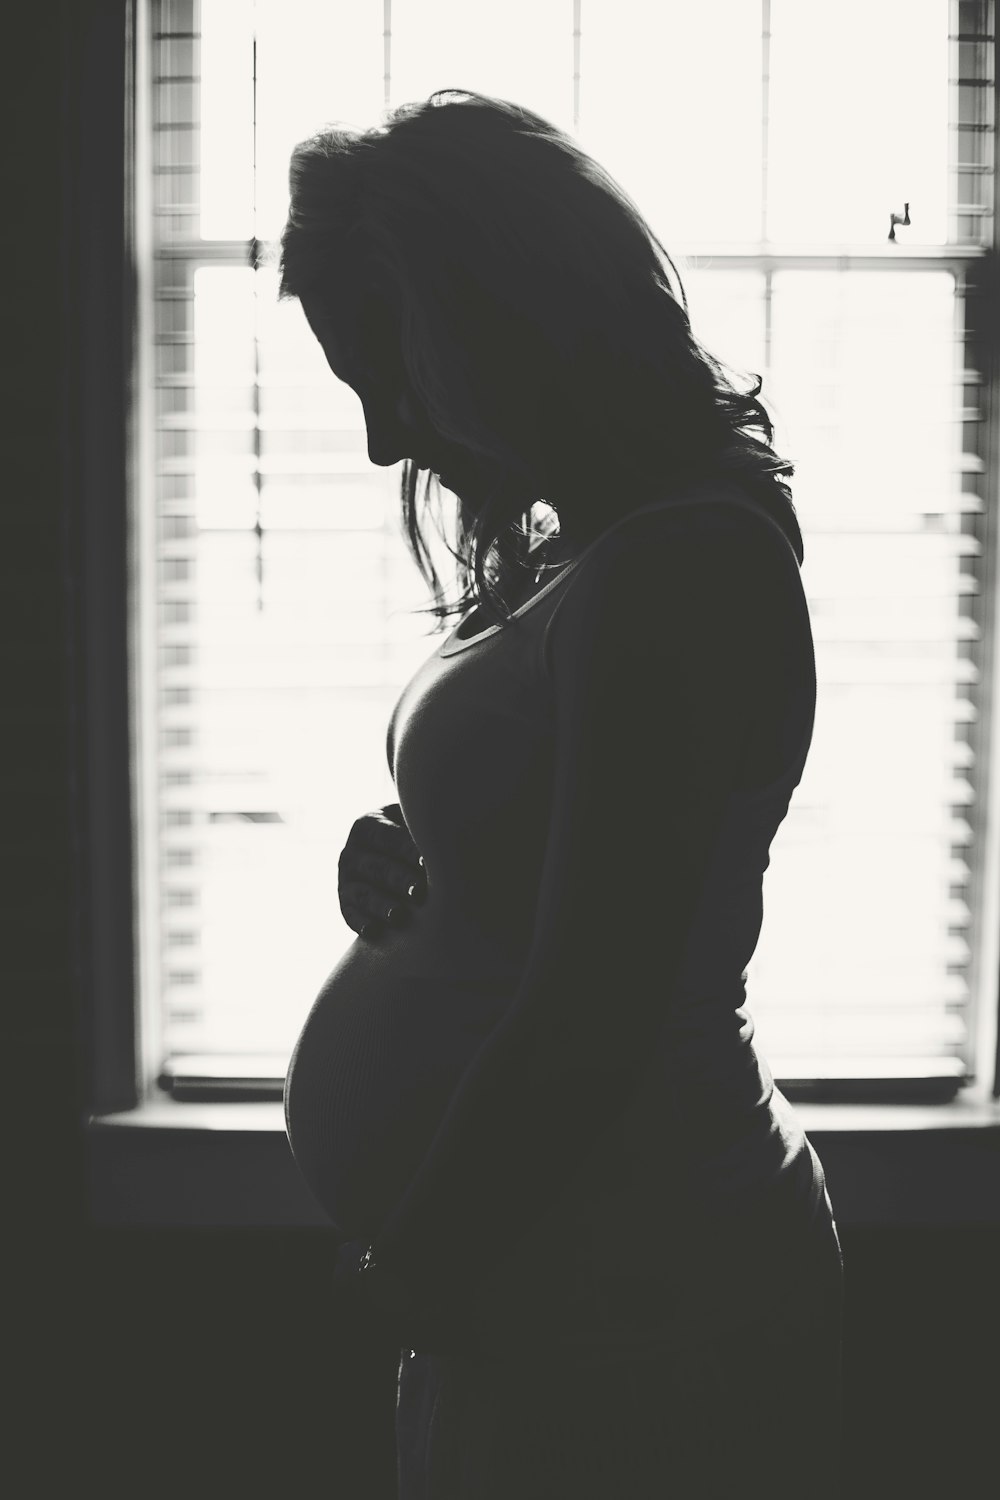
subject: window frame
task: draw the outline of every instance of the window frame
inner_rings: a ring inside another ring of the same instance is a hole
[[[80,22],[75,190],[118,211],[88,215],[87,253],[73,270],[77,336],[69,375],[79,473],[75,510],[81,566],[76,595],[79,666],[77,761],[83,808],[80,909],[86,935],[82,980],[87,1069],[86,1130],[94,1223],[323,1224],[290,1159],[280,1103],[178,1103],[150,1089],[150,1045],[160,1023],[150,1011],[156,976],[138,972],[154,912],[144,907],[136,869],[149,854],[138,835],[141,767],[153,753],[137,729],[145,714],[130,704],[130,681],[140,681],[138,610],[153,608],[154,580],[147,576],[152,549],[129,526],[143,524],[130,499],[151,476],[147,326],[152,292],[142,269],[150,263],[142,226],[148,219],[147,102],[136,82],[148,56],[150,20],[147,0],[121,0],[118,7],[88,8]],[[984,517],[984,604],[981,742],[992,750],[975,758],[977,809],[987,828],[974,845],[980,865],[971,880],[983,910],[973,914],[972,930],[981,932],[971,967],[978,1074],[957,1100],[937,1106],[796,1103],[796,1110],[827,1165],[841,1161],[849,1204],[842,1222],[1000,1222],[1000,1194],[985,1202],[981,1183],[1000,1179],[967,1170],[986,1151],[1000,1161],[1000,818],[1000,730],[993,725],[1000,701],[997,600],[1000,583],[1000,357],[995,339],[983,374],[987,505]],[[915,253],[898,246],[882,252],[720,249],[712,258],[719,267],[881,266],[888,262],[952,269],[971,284],[982,306],[997,309],[999,242],[996,216],[990,248]],[[246,265],[246,246],[239,243],[202,259]],[[255,1164],[248,1177],[231,1169],[237,1161]],[[992,201],[997,202],[997,156],[995,152]]]

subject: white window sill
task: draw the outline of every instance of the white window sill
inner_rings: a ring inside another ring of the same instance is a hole
[[[91,1223],[104,1227],[331,1227],[297,1172],[286,1138],[282,1105],[278,1102],[184,1103],[163,1097],[122,1113],[91,1117],[86,1132],[90,1181]],[[839,1227],[889,1225],[1000,1224],[1000,1101],[978,1102],[959,1099],[944,1105],[795,1104],[795,1109],[822,1161]]]

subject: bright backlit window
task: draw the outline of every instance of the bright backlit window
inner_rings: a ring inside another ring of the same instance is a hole
[[[388,716],[403,685],[439,642],[415,610],[428,601],[400,535],[399,472],[370,465],[360,402],[332,376],[296,302],[278,304],[271,249],[285,220],[290,149],[326,121],[375,124],[384,108],[452,85],[522,101],[571,132],[622,182],[683,266],[695,331],[725,360],[761,375],[779,452],[792,457],[820,684],[815,732],[806,772],[774,845],[764,887],[764,928],[746,980],[761,1049],[787,1092],[943,1095],[975,1074],[979,994],[990,994],[981,911],[987,853],[977,845],[989,750],[978,730],[991,621],[983,588],[998,485],[986,439],[988,329],[977,324],[979,276],[993,232],[992,4],[939,0],[844,0],[835,7],[776,0],[648,4],[643,0],[514,0],[489,8],[452,0],[159,0],[150,7],[149,483],[136,497],[156,598],[142,601],[142,874],[147,912],[143,1045],[147,1077],[172,1077],[178,1092],[249,1078],[274,1092],[312,999],[353,936],[338,912],[336,858],[357,815],[396,798],[384,755]]]

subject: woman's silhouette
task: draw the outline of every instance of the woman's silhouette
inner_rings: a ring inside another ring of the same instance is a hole
[[[757,1049],[744,980],[761,929],[763,872],[809,750],[817,694],[812,634],[799,574],[804,545],[757,382],[745,393],[693,336],[677,268],[627,195],[571,138],[526,108],[467,91],[443,90],[362,132],[328,128],[294,151],[281,294],[298,298],[334,372],[362,398],[372,462],[403,466],[403,532],[434,597],[433,615],[463,617],[402,692],[389,725],[388,755],[400,802],[357,820],[341,859],[341,906],[360,935],[325,983],[297,1043],[284,1094],[289,1138],[301,1171],[345,1241],[336,1292],[402,1343],[396,1422],[400,1497],[441,1500],[789,1494],[806,1499],[837,1494],[843,1261],[821,1163]],[[455,492],[457,600],[446,601],[417,512],[420,470]],[[542,503],[559,529],[538,526]]]

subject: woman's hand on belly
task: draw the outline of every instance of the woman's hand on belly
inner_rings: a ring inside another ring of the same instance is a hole
[[[339,859],[338,872],[338,890],[341,912],[349,927],[358,934],[367,937],[375,936],[383,924],[402,926],[409,920],[409,902],[422,902],[426,894],[426,879],[422,858],[404,822],[399,803],[393,803],[360,816],[353,824]]]

